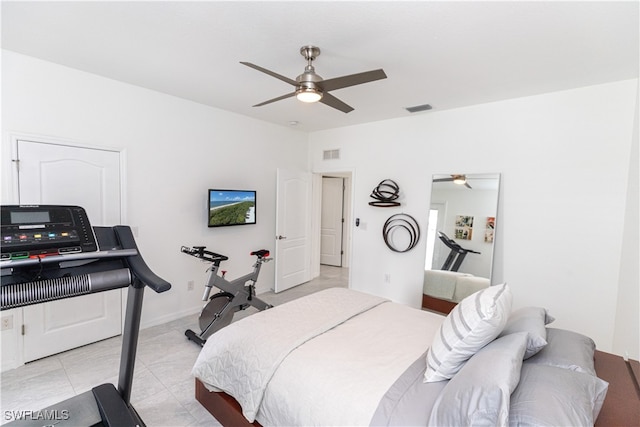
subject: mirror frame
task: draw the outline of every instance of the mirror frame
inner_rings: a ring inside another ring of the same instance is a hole
[[[422,308],[443,313],[449,313],[461,299],[477,290],[490,285],[492,277],[495,249],[495,228],[497,221],[501,179],[501,173],[479,173],[475,174],[433,174],[432,179],[429,212],[437,204],[441,205],[439,218],[429,217],[427,229],[423,290]],[[477,200],[464,200],[464,195],[473,195]],[[441,187],[448,186],[448,190],[438,190],[436,186]],[[445,236],[436,237],[436,232],[443,232]],[[459,184],[452,183],[462,177]],[[432,282],[427,284],[428,276]],[[491,243],[488,251],[486,244]],[[434,218],[438,224],[433,224]],[[442,273],[428,273],[437,271]]]

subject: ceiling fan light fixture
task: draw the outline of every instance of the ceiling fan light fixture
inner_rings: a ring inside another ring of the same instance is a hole
[[[319,102],[322,98],[322,92],[314,88],[306,88],[299,88],[296,92],[296,98],[301,101],[307,103]]]
[[[454,175],[453,178],[453,182],[456,184],[460,185],[464,185],[465,184],[467,180],[465,175]]]

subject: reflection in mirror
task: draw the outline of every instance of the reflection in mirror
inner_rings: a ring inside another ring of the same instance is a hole
[[[445,313],[450,312],[457,303],[465,297],[481,289],[490,285],[493,259],[494,239],[498,201],[500,174],[455,174],[451,175],[434,175],[432,184],[431,201],[428,224],[422,308]]]

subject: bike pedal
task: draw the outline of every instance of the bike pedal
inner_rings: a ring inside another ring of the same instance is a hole
[[[195,332],[190,329],[189,329],[185,331],[185,336],[190,340],[194,342],[202,347],[206,342],[206,340],[204,340],[198,336]]]

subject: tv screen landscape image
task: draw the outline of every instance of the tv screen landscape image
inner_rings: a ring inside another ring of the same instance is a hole
[[[208,226],[211,227],[256,224],[256,191],[208,189]]]

